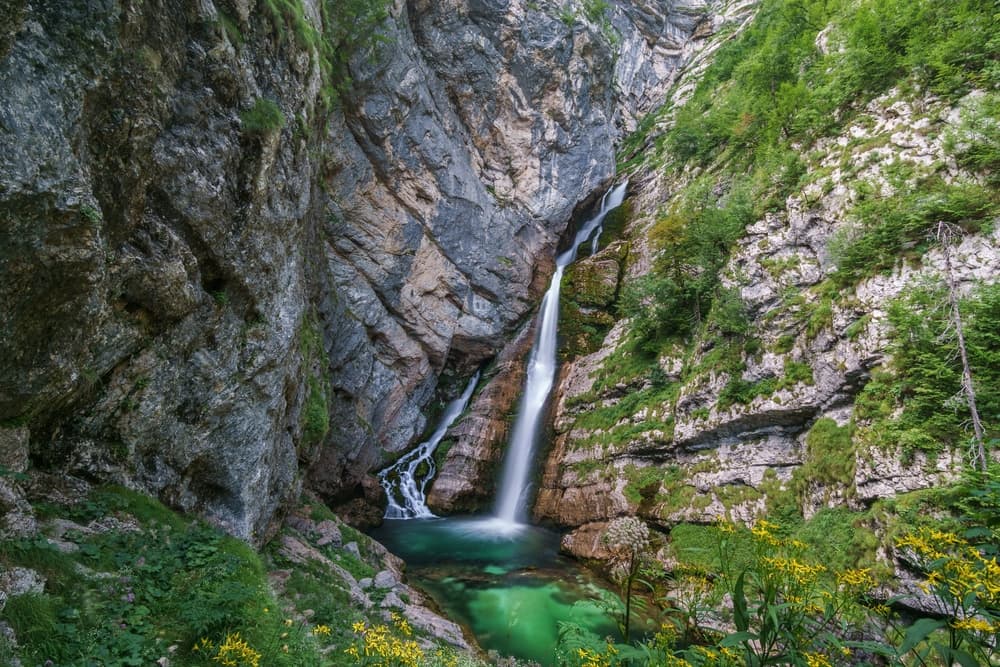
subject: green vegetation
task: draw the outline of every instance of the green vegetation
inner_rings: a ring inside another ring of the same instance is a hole
[[[800,497],[806,494],[813,483],[850,491],[853,486],[856,459],[851,426],[838,426],[834,420],[827,418],[820,418],[812,427],[806,437],[806,450],[803,465],[795,471],[792,485]]]
[[[862,425],[858,433],[859,442],[890,451],[897,449],[908,459],[918,452],[934,456],[944,450],[963,446],[967,438],[968,407],[960,397],[961,366],[956,354],[944,296],[938,290],[920,289],[893,303],[888,312],[894,333],[891,345],[892,362],[874,374],[856,401],[856,417]],[[962,305],[968,351],[980,408],[988,440],[1000,436],[1000,329],[1000,286],[983,287]]]
[[[560,356],[565,359],[587,354],[597,350],[614,321],[611,310],[617,296],[621,268],[625,255],[624,247],[620,252],[607,258],[617,264],[616,271],[609,273],[611,265],[605,262],[597,263],[584,261],[569,265],[563,278],[560,296]]]
[[[678,114],[676,125],[666,139],[666,147],[682,164],[689,161],[704,165],[723,156],[757,168],[793,143],[808,145],[840,128],[866,101],[896,85],[912,91],[923,88],[956,100],[974,87],[989,89],[1000,82],[1000,68],[996,65],[1000,42],[995,30],[995,5],[986,0],[960,0],[943,4],[932,0],[891,0],[852,2],[845,0],[803,0],[798,2],[764,1],[755,21],[740,37],[721,48],[690,101]],[[827,46],[823,53],[817,47],[817,33],[828,25],[834,26],[825,35]]]
[[[644,405],[658,405],[671,402],[676,398],[677,385],[667,385],[659,387],[652,386],[638,391],[629,392],[619,400],[610,405],[596,408],[581,415],[576,422],[576,427],[591,431],[609,429],[618,425],[621,421],[630,418]]]
[[[86,221],[95,226],[100,224],[103,218],[102,214],[100,210],[88,204],[84,204],[80,206],[80,213]]]
[[[988,183],[995,186],[1000,182],[1000,94],[989,92],[978,98],[970,100],[965,103],[961,112],[961,121],[956,131],[951,132],[946,138],[946,147],[961,166],[977,174],[983,175]]]
[[[252,107],[240,114],[242,129],[251,136],[264,136],[285,126],[285,117],[276,103],[268,98],[258,98]]]
[[[846,228],[831,243],[831,253],[838,267],[833,279],[839,286],[848,286],[881,270],[890,269],[904,258],[920,259],[932,242],[931,233],[939,222],[954,223],[967,232],[985,232],[999,210],[996,191],[971,183],[947,183],[935,174],[889,197],[868,193],[853,210],[856,226]]]
[[[599,22],[605,19],[605,13],[612,6],[605,0],[583,0],[584,11],[588,19],[593,22]]]
[[[730,379],[720,393],[717,405],[720,410],[725,410],[735,404],[748,404],[758,397],[769,397],[779,391],[791,388],[798,384],[812,385],[814,381],[812,368],[806,363],[786,359],[784,363],[784,374],[780,377],[770,377],[752,382],[744,380],[740,377],[741,367],[731,375]]]
[[[351,83],[348,68],[349,60],[357,54],[366,52],[385,39],[378,29],[388,16],[388,0],[322,0],[318,5],[322,26],[314,26],[306,15],[302,0],[264,0],[263,4],[281,39],[287,39],[289,31],[300,47],[308,49],[317,59],[323,81],[322,92],[326,104],[334,104]]]
[[[384,622],[376,593],[371,593],[375,606],[368,611],[354,599],[348,585],[329,563],[360,577],[369,577],[386,566],[376,557],[367,537],[343,524],[324,506],[316,501],[296,508],[300,521],[335,522],[345,543],[356,542],[361,556],[332,544],[319,547],[313,527],[301,532],[286,526],[262,553],[204,523],[180,516],[151,498],[120,487],[95,488],[84,500],[66,505],[53,502],[37,503],[35,510],[46,531],[59,536],[0,540],[0,568],[27,567],[46,577],[44,592],[8,597],[0,618],[14,629],[19,644],[18,655],[25,667],[121,665],[151,666],[163,658],[180,667],[209,667],[213,665],[311,667],[357,664],[348,654],[361,644],[398,658],[394,647],[408,646],[410,662],[391,662],[416,667],[483,667],[477,657],[434,646],[432,639],[412,628],[397,614],[379,643],[358,628],[373,630]],[[0,643],[0,660],[9,660],[15,653],[6,641]],[[286,543],[302,545],[298,550],[285,550]]]
[[[642,121],[621,152],[621,168],[665,169],[677,180],[678,194],[657,219],[650,235],[657,257],[649,274],[625,288],[619,312],[635,322],[627,344],[632,354],[649,362],[669,346],[753,335],[732,290],[722,289],[719,274],[748,223],[784,206],[785,198],[802,186],[808,152],[818,139],[834,135],[851,122],[872,98],[895,87],[902,99],[928,91],[955,101],[974,88],[989,89],[1000,83],[1000,41],[995,34],[995,7],[991,2],[968,0],[950,3],[902,0],[850,2],[846,0],[764,0],[751,26],[719,49],[688,102],[677,110],[669,104]],[[836,238],[832,248],[838,269],[829,290],[818,304],[802,304],[806,338],[811,340],[831,324],[837,291],[877,272],[894,267],[901,256],[918,258],[931,243],[928,233],[938,220],[952,221],[968,232],[986,230],[1000,211],[996,190],[961,178],[953,182],[901,162],[884,169],[897,191],[889,195],[873,191],[863,193],[852,215],[856,224]],[[996,93],[990,92],[964,104],[962,125],[948,145],[960,164],[990,180],[1000,152],[992,128],[1000,121]],[[759,394],[756,388],[734,383],[726,400],[738,403]],[[794,260],[772,260],[765,268],[777,277],[792,267]],[[653,136],[661,118],[672,115],[673,125],[661,136]],[[855,169],[848,149],[842,169]],[[809,156],[812,180],[820,173]],[[779,349],[790,350],[791,340],[785,339]],[[885,142],[887,137],[878,136],[868,142]]]
[[[707,177],[686,190],[684,197],[674,203],[669,211],[659,217],[650,235],[659,252],[653,271],[625,287],[619,306],[620,315],[633,319],[631,334],[636,353],[654,357],[667,346],[692,334],[710,311],[713,300],[719,297],[719,273],[728,257],[729,249],[754,217],[749,191],[745,184],[732,185],[721,199],[715,193],[716,184]],[[712,321],[713,327],[722,335],[736,335],[743,332],[746,325],[741,306],[730,292],[722,291],[722,308]]]
[[[180,650],[170,661],[182,665],[211,665],[213,656],[205,654],[204,646],[225,644],[228,637],[243,637],[268,664],[281,665],[319,664],[321,646],[302,622],[287,623],[267,584],[264,563],[247,545],[201,523],[186,520],[149,498],[118,487],[107,487],[93,492],[86,502],[66,507],[50,505],[45,509],[84,524],[97,519],[125,521],[120,529],[107,531],[69,530],[62,538],[74,548],[64,551],[43,537],[0,542],[0,562],[7,567],[18,565],[37,570],[48,578],[45,593],[12,597],[1,615],[16,631],[25,665],[58,664],[148,665],[167,654],[167,646],[176,645]]]
[[[622,471],[627,481],[624,491],[626,497],[631,503],[639,504],[645,499],[653,498],[659,491],[665,477],[675,476],[680,470],[676,465],[667,470],[654,465],[643,467],[637,467],[630,464]]]
[[[645,568],[640,576],[664,610],[657,633],[636,644],[612,644],[578,629],[565,632],[567,664],[579,666],[652,664],[678,667],[792,665],[796,667],[825,667],[854,664],[949,666],[993,664],[997,656],[995,633],[1000,626],[997,606],[1000,601],[1000,566],[996,559],[1000,545],[998,522],[1000,471],[996,466],[985,473],[971,471],[952,487],[912,493],[876,503],[870,510],[824,509],[806,522],[797,516],[782,524],[760,520],[751,527],[725,522],[708,525],[681,524],[671,529],[669,547],[675,563],[665,578],[656,565]],[[890,582],[894,570],[876,559],[883,549],[910,565],[932,602],[933,614],[924,615],[910,607],[903,616],[893,605],[909,597],[887,599],[879,584]],[[814,431],[837,439],[836,425],[824,424]],[[881,539],[872,531],[877,525]]]
[[[300,333],[300,341],[304,370],[307,374],[306,384],[308,393],[300,416],[300,426],[302,430],[300,445],[300,451],[308,458],[316,447],[320,445],[329,431],[328,386],[326,370],[329,363],[318,324],[311,315],[304,320]]]

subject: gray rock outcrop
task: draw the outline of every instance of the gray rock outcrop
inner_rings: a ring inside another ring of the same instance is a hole
[[[855,400],[875,370],[887,361],[890,347],[889,303],[917,285],[944,285],[945,261],[941,247],[931,247],[917,257],[902,259],[892,268],[863,279],[840,296],[823,302],[817,291],[836,269],[830,248],[852,223],[849,210],[857,193],[851,184],[860,182],[893,191],[888,173],[899,165],[938,170],[946,180],[962,176],[943,145],[959,115],[954,107],[934,98],[905,102],[888,95],[873,100],[843,136],[816,144],[816,176],[779,208],[747,227],[721,275],[724,286],[739,292],[759,350],[741,353],[738,367],[707,363],[715,345],[696,338],[688,350],[664,351],[659,357],[659,386],[673,385],[675,392],[661,401],[647,401],[601,428],[582,428],[578,423],[594,410],[609,410],[637,392],[655,392],[654,379],[646,375],[611,385],[598,383],[609,357],[622,349],[630,323],[619,320],[597,352],[579,357],[562,369],[555,408],[555,441],[544,470],[535,516],[575,530],[562,542],[565,549],[584,557],[600,557],[592,536],[594,526],[623,514],[637,514],[665,528],[684,521],[706,523],[723,518],[750,521],[768,511],[768,500],[795,488],[794,500],[806,518],[826,507],[864,508],[877,500],[954,480],[962,466],[962,452],[945,450],[933,457],[920,453],[910,457],[853,443],[844,480],[817,479],[814,473],[792,484],[795,471],[810,463],[808,433],[819,421],[845,432],[866,426],[855,414]],[[988,225],[981,232],[968,234],[951,249],[951,276],[963,293],[996,281],[1000,272],[1000,232]],[[652,172],[638,182],[632,208],[640,212],[632,222],[631,278],[646,272],[653,252],[646,230],[663,201],[679,187]],[[742,401],[724,398],[733,375],[748,387],[757,383],[770,388]]]
[[[367,474],[412,442],[424,427],[422,413],[445,366],[467,369],[496,353],[529,312],[545,283],[549,258],[577,203],[609,182],[614,172],[613,140],[646,103],[640,91],[668,80],[679,46],[698,23],[699,2],[617,3],[605,17],[587,18],[580,7],[568,22],[553,2],[459,0],[394,2],[374,50],[357,53],[349,65],[352,83],[332,106],[324,103],[330,86],[321,54],[280,17],[247,0],[120,5],[112,0],[10,2],[0,15],[0,310],[0,428],[26,434],[33,465],[145,489],[183,510],[198,512],[241,538],[265,539],[275,514],[305,481],[332,502],[365,495]],[[617,60],[609,26],[622,34],[631,70]],[[319,25],[318,0],[302,0],[303,16]]]

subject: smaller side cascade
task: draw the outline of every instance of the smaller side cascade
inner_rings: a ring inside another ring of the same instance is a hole
[[[469,382],[461,395],[448,404],[437,427],[430,438],[378,473],[378,478],[386,492],[388,503],[384,518],[395,519],[431,518],[436,517],[426,505],[426,486],[436,473],[434,453],[449,428],[466,408],[480,377],[478,370]]]

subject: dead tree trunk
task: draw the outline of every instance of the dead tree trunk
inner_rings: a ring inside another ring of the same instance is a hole
[[[975,462],[980,469],[985,472],[987,468],[987,460],[984,443],[984,432],[976,403],[976,396],[966,348],[957,292],[951,264],[950,249],[955,232],[951,225],[944,222],[939,222],[936,236],[942,247],[945,263],[945,277],[948,287],[948,295],[952,320],[956,330],[960,356],[963,370],[962,377],[962,386],[971,415],[975,441]]]

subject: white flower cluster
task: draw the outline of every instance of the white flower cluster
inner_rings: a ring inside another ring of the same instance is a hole
[[[603,539],[612,550],[627,550],[634,554],[641,553],[649,547],[649,530],[647,525],[636,517],[620,517],[610,522]]]

